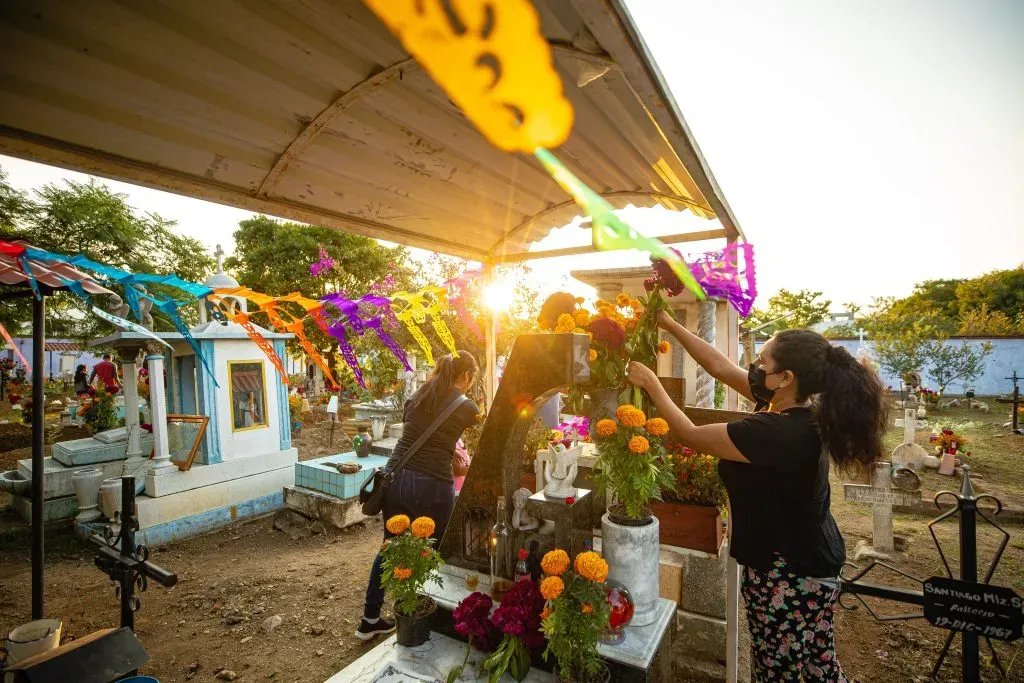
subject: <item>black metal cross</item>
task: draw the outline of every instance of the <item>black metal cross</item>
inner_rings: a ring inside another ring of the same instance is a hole
[[[1012,380],[1014,388],[1012,396],[1012,415],[1011,419],[1012,423],[1012,432],[1018,434],[1022,432],[1018,427],[1018,418],[1020,406],[1020,390],[1018,385],[1018,381],[1024,378],[1019,377],[1014,369],[1012,377],[1004,378],[1008,380]]]
[[[135,478],[131,476],[121,477],[122,487],[122,511],[114,517],[116,530],[108,529],[106,538],[94,533],[88,538],[96,557],[95,564],[118,584],[114,590],[121,603],[120,625],[134,630],[134,614],[142,606],[135,592],[137,586],[142,593],[147,590],[149,578],[166,587],[173,587],[177,582],[176,575],[148,561],[148,548],[144,545],[135,545],[135,533],[140,526],[135,511]]]
[[[994,517],[1002,511],[1001,501],[988,494],[976,495],[970,480],[969,467],[963,466],[963,483],[959,492],[942,491],[936,494],[934,501],[941,510],[940,499],[952,496],[953,507],[928,523],[929,531],[945,568],[948,577],[917,578],[883,562],[874,561],[852,576],[840,575],[840,604],[846,609],[856,609],[856,605],[843,604],[842,597],[852,594],[878,621],[886,621],[924,618],[933,625],[950,631],[931,675],[937,678],[957,631],[962,635],[962,680],[968,683],[980,682],[980,660],[979,637],[984,638],[993,656],[993,661],[1004,677],[1006,673],[991,642],[993,638],[1009,641],[1020,639],[1024,615],[1020,600],[1011,589],[989,584],[1011,536],[977,506],[979,501],[987,499],[995,504]],[[959,512],[960,578],[954,580],[952,571],[934,530],[935,525]],[[977,553],[977,529],[978,517],[989,523],[1003,535],[999,548],[981,581],[978,576]],[[862,578],[877,567],[883,567],[922,584],[922,591],[863,582]],[[922,606],[923,612],[892,616],[880,616],[864,601],[862,595]]]

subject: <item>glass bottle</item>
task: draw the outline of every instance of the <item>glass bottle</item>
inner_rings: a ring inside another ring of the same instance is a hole
[[[505,496],[498,496],[497,504],[496,522],[491,531],[488,540],[488,548],[490,559],[492,598],[505,592],[508,581],[504,577],[507,573],[506,563],[508,554],[509,533],[506,518]]]
[[[527,561],[529,554],[525,548],[520,548],[518,552],[518,560],[515,569],[515,575],[514,577],[516,582],[523,580],[530,580],[531,576]]]

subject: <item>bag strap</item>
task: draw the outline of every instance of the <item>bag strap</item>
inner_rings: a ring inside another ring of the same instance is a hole
[[[461,394],[452,400],[410,447],[392,469],[388,470],[385,474],[385,484],[389,486],[397,474],[411,459],[435,431],[446,421],[448,417],[464,403],[470,400]]]

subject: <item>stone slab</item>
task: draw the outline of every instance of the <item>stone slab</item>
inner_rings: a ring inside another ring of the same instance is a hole
[[[308,517],[319,519],[340,529],[348,527],[368,518],[362,513],[358,498],[350,498],[342,500],[334,496],[310,489],[293,486],[284,486],[284,500],[285,506]]]
[[[660,579],[660,597],[677,603],[681,603],[683,586],[685,575],[685,558],[674,553],[662,551],[660,555],[659,567]]]
[[[844,484],[844,496],[846,501],[864,503],[886,503],[893,505],[911,506],[921,501],[921,492],[910,492],[897,489],[881,490],[868,485],[850,484]]]
[[[371,445],[370,451],[372,455],[384,456],[385,458],[389,458],[392,454],[398,442],[398,438],[389,436],[380,440],[374,441]]]
[[[466,652],[466,644],[438,633],[432,633],[430,639],[423,645],[412,649],[398,645],[394,634],[338,673],[328,679],[326,683],[371,683],[376,681],[379,673],[390,665],[394,671],[393,677],[384,680],[397,682],[418,683],[431,683],[445,681],[450,670],[461,664]],[[488,680],[486,673],[482,671],[482,664],[487,654],[472,649],[469,662],[459,681],[471,683],[482,683]],[[552,675],[533,667],[523,681],[531,683],[543,683],[555,680]],[[506,673],[500,680],[504,683],[513,679]]]
[[[645,670],[649,668],[676,611],[676,604],[670,600],[658,599],[656,607],[656,619],[647,626],[626,626],[624,642],[616,645],[599,644],[598,649],[600,655],[606,659],[630,667]],[[464,576],[472,570],[445,564],[441,569],[443,588],[434,581],[426,583],[423,592],[434,599],[440,607],[451,611],[471,592],[465,585]],[[481,573],[477,590],[484,592],[489,591],[489,576]]]
[[[727,553],[721,553],[718,558],[693,555],[683,556],[686,562],[685,577],[682,586],[682,598],[679,603],[680,610],[725,620],[726,614],[726,571],[728,560]]]
[[[146,495],[152,498],[157,498],[181,493],[284,468],[291,470],[298,458],[297,449],[291,448],[286,450],[234,459],[215,464],[203,465],[195,464],[187,472],[170,467],[157,476],[149,472],[146,476],[145,487]]]
[[[53,445],[51,450],[52,456],[56,461],[66,466],[86,465],[125,459],[127,448],[127,441],[121,441],[113,443],[105,443],[92,437],[72,440],[57,443]],[[149,453],[152,449],[152,435],[147,432],[143,432],[141,440],[143,453]]]
[[[43,517],[44,523],[54,522],[71,518],[78,514],[77,499],[74,495],[44,500],[43,511]],[[11,496],[10,504],[19,515],[29,524],[32,520],[32,507],[31,500],[24,496]]]
[[[127,441],[128,435],[128,430],[124,427],[111,429],[95,434],[92,438],[103,443],[108,444],[117,443]]]
[[[51,457],[44,457],[44,500],[52,499],[74,495],[74,489],[71,480],[71,475],[75,472],[87,469],[100,469],[106,478],[121,476],[124,465],[124,460],[118,460],[102,463],[69,467],[56,461]],[[18,472],[26,479],[32,479],[32,463],[31,459],[18,460]]]
[[[283,506],[283,493],[279,490],[259,497],[240,501],[230,505],[203,511],[178,519],[141,530],[137,534],[136,539],[141,543],[153,546],[174,542],[211,532],[239,521],[272,513]]]
[[[349,452],[295,463],[295,485],[330,495],[342,500],[356,497],[363,483],[370,478],[375,470],[386,465],[388,458],[380,455],[371,455],[361,459],[353,452]],[[328,466],[327,463],[344,463],[351,462],[358,464],[362,469],[357,473],[343,475],[336,468]]]
[[[689,656],[724,663],[726,659],[726,620],[706,616],[679,609],[676,614],[676,626],[675,651],[676,655]]]
[[[221,509],[229,510],[233,506],[239,506],[248,501],[276,494],[278,498],[277,508],[283,507],[283,487],[293,483],[293,466],[288,465],[277,469],[160,497],[140,496],[137,500],[139,522],[142,529],[180,521],[200,514]]]

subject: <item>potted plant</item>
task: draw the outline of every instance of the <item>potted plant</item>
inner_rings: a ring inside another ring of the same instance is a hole
[[[641,625],[651,624],[656,617],[656,606],[659,595],[659,522],[649,507],[650,501],[660,499],[661,491],[672,486],[672,469],[666,465],[666,454],[662,439],[668,432],[668,423],[662,418],[647,418],[643,411],[633,405],[623,404],[616,409],[616,419],[605,419],[598,422],[595,429],[598,456],[595,465],[595,480],[601,489],[610,491],[615,502],[602,517],[602,545],[613,579],[624,584],[635,601],[636,609],[633,624]]]
[[[723,541],[721,513],[727,498],[725,487],[718,474],[716,457],[694,451],[676,444],[667,445],[666,466],[672,471],[672,484],[662,491],[662,501],[652,501],[649,506],[660,523],[660,542],[664,544],[717,554]]]
[[[504,595],[498,608],[490,612],[493,601],[490,597],[478,592],[472,594],[462,601],[453,613],[456,631],[469,639],[465,658],[462,664],[451,671],[446,679],[450,682],[456,681],[465,668],[472,647],[485,651],[494,651],[484,661],[482,666],[488,677],[488,681],[495,683],[507,672],[517,681],[525,679],[531,668],[532,656],[545,641],[541,629],[541,617],[544,601],[535,583],[529,577],[516,582],[510,590]]]
[[[382,583],[388,597],[393,601],[397,628],[397,640],[400,645],[411,647],[421,645],[429,639],[431,618],[436,610],[435,601],[419,593],[428,579],[432,577],[441,585],[443,580],[436,571],[442,563],[441,557],[433,547],[434,541],[431,537],[435,529],[435,522],[430,517],[419,517],[412,521],[405,515],[395,515],[387,520],[385,528],[395,536],[385,540],[382,552]]]
[[[562,548],[547,552],[540,565],[546,576],[541,582],[540,591],[546,603],[542,616],[543,631],[548,638],[548,644],[543,658],[555,657],[555,678],[560,682],[595,683],[608,682],[610,673],[597,651],[598,642],[609,627],[609,610],[604,583],[609,575],[609,566],[598,553],[591,551],[579,553],[571,569],[568,555]]]
[[[96,389],[90,388],[88,397],[79,404],[78,413],[81,417],[87,430],[93,434],[111,429],[119,425],[115,407],[113,394],[102,388]]]

